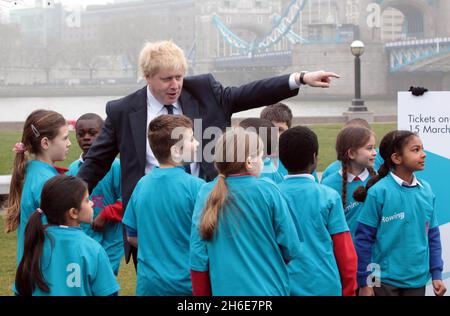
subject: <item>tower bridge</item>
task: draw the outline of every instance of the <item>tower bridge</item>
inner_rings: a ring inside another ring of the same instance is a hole
[[[306,63],[326,52],[317,69],[337,69],[352,78],[352,57],[349,51],[349,44],[354,40],[359,39],[382,56],[368,60],[363,58],[363,76],[365,71],[369,74],[377,73],[382,84],[378,84],[369,94],[382,94],[391,88],[388,78],[398,74],[404,76],[409,74],[413,79],[415,73],[429,72],[433,77],[436,71],[450,78],[450,23],[444,21],[450,20],[450,1],[440,0],[263,0],[220,1],[199,1],[198,8],[199,15],[196,19],[196,48],[194,61],[197,72],[214,70],[235,79],[238,74],[240,78],[247,79],[261,77],[271,73],[291,71],[303,66],[313,70],[311,63]],[[352,80],[348,80],[343,91],[352,91]]]

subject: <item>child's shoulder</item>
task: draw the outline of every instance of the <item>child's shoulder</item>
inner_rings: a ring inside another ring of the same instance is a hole
[[[69,166],[68,170],[67,175],[74,176],[76,176],[78,172],[80,165],[80,160],[76,159],[78,160],[73,161]]]
[[[384,196],[387,192],[391,191],[396,187],[394,186],[398,186],[392,178],[391,180],[391,175],[387,175],[378,181],[372,186],[371,186],[367,192],[368,195],[379,196]]]
[[[102,248],[101,244],[91,237],[86,234],[87,233],[81,233],[83,234],[79,234],[77,243],[79,243],[80,250],[91,254],[98,254],[98,253]]]
[[[340,169],[337,169],[339,170],[333,172],[327,176],[327,177],[322,180],[321,184],[328,186],[331,186],[342,185],[342,176],[340,172]]]
[[[341,161],[337,160],[335,160],[335,161],[329,164],[325,170],[329,172],[333,173],[338,169],[340,169],[342,165]]]
[[[279,190],[279,188],[277,184],[270,178],[266,177],[258,177],[260,178],[256,178],[256,185],[265,188],[269,189],[267,190],[274,189]]]
[[[431,185],[426,181],[421,178],[417,178],[417,180],[420,186],[421,185],[429,194],[434,195]]]
[[[314,188],[317,188],[318,191],[326,196],[339,196],[339,193],[332,187],[331,187],[324,183],[314,183]]]

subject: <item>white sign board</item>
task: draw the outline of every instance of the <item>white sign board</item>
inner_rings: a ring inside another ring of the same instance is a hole
[[[402,130],[409,130],[418,134],[423,142],[427,154],[425,171],[419,173],[418,177],[427,181],[431,186],[436,196],[436,208],[440,225],[444,264],[444,273],[443,278],[448,290],[447,295],[449,295],[450,289],[450,174],[450,92],[428,92],[421,96],[414,96],[409,92],[401,92],[398,96],[398,128]],[[434,295],[432,290],[430,286],[427,287],[427,295]]]

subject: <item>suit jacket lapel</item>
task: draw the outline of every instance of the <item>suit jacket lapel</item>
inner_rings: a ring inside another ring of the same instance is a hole
[[[187,116],[193,120],[199,118],[200,118],[199,111],[199,104],[197,100],[192,97],[192,95],[183,89],[179,100],[182,108],[183,114]]]
[[[141,167],[145,168],[146,157],[147,139],[147,86],[138,92],[136,100],[132,105],[133,110],[129,115],[129,120],[130,124],[137,155],[141,164]]]

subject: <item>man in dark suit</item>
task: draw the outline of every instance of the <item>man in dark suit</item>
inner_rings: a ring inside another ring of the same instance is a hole
[[[85,161],[78,174],[88,185],[90,192],[108,172],[115,157],[120,153],[123,206],[125,210],[135,186],[142,177],[158,164],[147,141],[147,128],[152,119],[163,114],[184,114],[193,120],[202,119],[202,132],[209,127],[216,127],[223,129],[231,125],[231,117],[233,113],[273,104],[298,94],[299,88],[302,84],[326,88],[330,86],[331,77],[339,77],[338,75],[321,71],[317,72],[305,72],[265,79],[237,87],[224,87],[210,74],[201,75],[184,78],[187,67],[186,59],[181,49],[173,43],[165,41],[154,43],[148,43],[141,52],[139,61],[141,70],[148,84],[147,86],[121,99],[108,102],[106,106],[107,117],[103,129],[86,156]],[[192,174],[199,176],[208,181],[213,179],[217,174],[211,162],[201,161],[190,166]],[[212,141],[202,136],[201,143],[203,147]],[[126,248],[126,261],[130,258],[128,250]],[[136,263],[135,250],[132,257]]]

